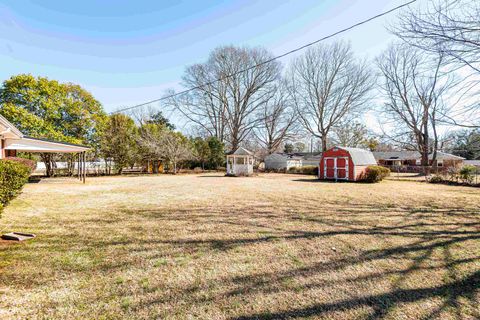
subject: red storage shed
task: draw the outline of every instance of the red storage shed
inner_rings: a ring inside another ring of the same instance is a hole
[[[360,180],[367,167],[371,165],[377,165],[377,164],[372,152],[363,149],[346,147],[333,147],[323,153],[319,166],[319,179],[325,179],[340,180],[355,181]]]

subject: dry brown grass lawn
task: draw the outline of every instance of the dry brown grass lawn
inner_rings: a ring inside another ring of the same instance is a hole
[[[0,229],[32,232],[38,235],[36,239],[22,243],[0,243],[0,318],[17,319],[276,319],[287,318],[374,319],[480,319],[480,189],[401,181],[385,181],[379,184],[325,183],[294,175],[266,175],[253,178],[232,178],[188,175],[92,178],[84,186],[73,179],[45,180],[38,184],[28,184],[21,195],[7,208],[0,220]]]

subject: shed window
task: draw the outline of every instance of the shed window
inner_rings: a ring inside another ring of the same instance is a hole
[[[236,164],[243,165],[245,164],[245,160],[242,156],[242,158],[236,158]]]

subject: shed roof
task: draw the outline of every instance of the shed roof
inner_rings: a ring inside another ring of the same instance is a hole
[[[342,149],[348,152],[349,152],[351,158],[355,166],[356,165],[376,165],[377,163],[371,151],[358,148],[346,147],[334,147],[337,148]]]

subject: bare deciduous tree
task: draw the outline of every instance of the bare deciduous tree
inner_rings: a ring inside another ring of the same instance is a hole
[[[393,44],[376,60],[383,77],[381,84],[386,100],[384,105],[385,119],[390,119],[392,126],[388,135],[393,141],[409,146],[421,153],[421,166],[429,166],[429,154],[432,153],[432,162],[435,163],[438,146],[438,127],[441,115],[448,113],[443,99],[451,84],[448,77],[441,74],[442,56],[438,56],[434,61],[422,54],[422,52],[410,46],[399,44]]]
[[[391,28],[394,33],[406,42],[423,50],[444,56],[444,62],[455,62],[465,65],[479,73],[480,73],[480,2],[471,0],[434,0],[429,2],[424,10],[412,9],[406,12],[400,16],[400,21],[396,26]]]
[[[258,116],[260,122],[257,128],[253,131],[256,138],[266,150],[267,153],[270,154],[278,150],[284,141],[295,137],[298,131],[297,120],[297,115],[295,111],[294,106],[285,81],[279,81],[275,86],[272,92],[271,98],[266,101],[260,109]]]
[[[455,110],[450,114],[443,114],[444,119],[447,123],[465,127],[479,127],[480,117],[478,111],[479,107],[478,98],[480,90],[480,2],[472,0],[430,0],[424,7],[412,9],[402,14],[398,23],[391,27],[393,33],[409,44],[435,56],[443,56],[442,63],[451,69],[448,70],[460,72],[463,78],[459,85],[455,98],[457,102]]]
[[[228,143],[232,149],[236,149],[246,138],[258,124],[260,120],[256,115],[258,110],[272,95],[273,82],[278,79],[280,71],[280,64],[274,61],[251,67],[270,59],[272,55],[262,48],[241,48],[230,46],[214,49],[206,63],[193,65],[186,70],[183,80],[185,86],[194,90],[176,99],[170,101],[189,121],[205,130],[211,135],[217,137],[220,141]],[[244,72],[239,71],[252,67]]]
[[[354,56],[349,44],[342,42],[323,45],[308,49],[306,53],[294,60],[290,70],[292,94],[293,100],[301,123],[309,133],[321,139],[323,152],[327,149],[327,141],[330,131],[339,123],[348,117],[353,116],[362,110],[370,98],[368,94],[372,87],[372,75],[365,62],[359,62]]]

